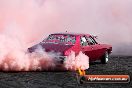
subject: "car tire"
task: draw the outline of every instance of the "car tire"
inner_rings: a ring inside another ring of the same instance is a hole
[[[103,56],[102,55],[101,62],[103,64],[107,64],[109,59],[109,55],[107,50]]]

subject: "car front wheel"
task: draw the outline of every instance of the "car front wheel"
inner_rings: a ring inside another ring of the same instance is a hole
[[[107,50],[103,56],[102,55],[101,62],[103,64],[107,64],[109,59],[109,55]]]

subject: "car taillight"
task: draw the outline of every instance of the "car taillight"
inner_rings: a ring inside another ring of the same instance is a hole
[[[67,56],[71,53],[71,52],[67,50],[67,51],[64,52],[64,55]]]

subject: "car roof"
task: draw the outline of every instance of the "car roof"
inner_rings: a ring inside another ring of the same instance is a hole
[[[85,35],[88,36],[92,36],[90,34],[78,33],[70,33],[66,32],[64,33],[52,33],[57,35],[58,34],[58,35],[61,34],[64,35],[62,34],[70,35],[81,36]]]

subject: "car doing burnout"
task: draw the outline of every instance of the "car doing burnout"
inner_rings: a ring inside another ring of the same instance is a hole
[[[66,33],[53,33],[55,34],[50,34],[48,37],[38,44],[33,46],[29,48],[28,47],[28,52],[30,53],[35,52],[35,48],[36,49],[38,45],[42,47],[42,50],[43,48],[46,52],[50,52],[53,51],[57,53],[60,53],[58,57],[57,55],[56,58],[59,58],[60,62],[63,63],[68,55],[73,51],[75,52],[75,55],[78,55],[80,51],[89,57],[89,61],[91,62],[92,61],[101,60],[102,65],[107,63],[109,58],[109,54],[110,54],[112,50],[112,46],[110,45],[104,44],[100,44],[94,39],[97,39],[93,36],[89,34],[82,34]]]

